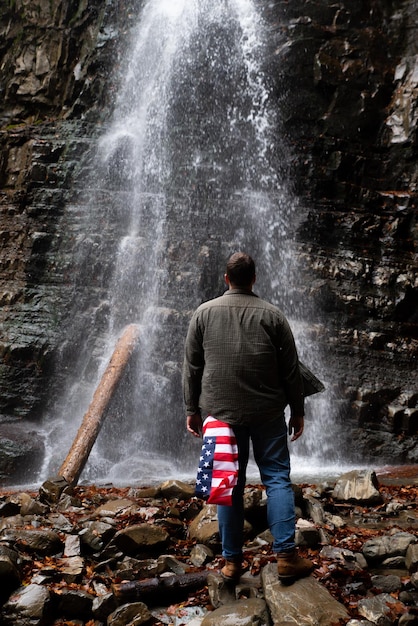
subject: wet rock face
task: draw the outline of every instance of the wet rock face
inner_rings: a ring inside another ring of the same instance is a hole
[[[359,459],[370,451],[380,458],[417,461],[418,453],[414,442],[417,429],[416,361],[418,351],[416,261],[417,104],[417,2],[411,0],[399,6],[375,1],[334,3],[321,0],[317,2],[265,2],[264,14],[276,36],[268,63],[270,74],[276,78],[275,93],[282,112],[282,125],[292,150],[291,167],[296,193],[309,210],[297,236],[303,270],[298,291],[305,310],[312,302],[313,320],[322,330],[318,338],[332,368],[337,395],[344,398],[342,416],[356,436]],[[0,414],[3,422],[12,418],[36,420],[51,394],[51,372],[59,351],[63,371],[87,338],[86,319],[67,320],[69,304],[77,287],[82,310],[89,295],[96,294],[88,324],[99,327],[107,316],[105,292],[110,267],[96,255],[101,242],[84,237],[82,216],[86,202],[74,192],[73,180],[88,176],[94,140],[111,111],[117,82],[117,68],[142,2],[138,0],[76,1],[18,0],[0,7],[1,56],[0,157],[0,321],[2,328],[0,347]],[[82,252],[90,269],[86,285],[74,278],[75,257]],[[78,342],[61,342],[68,323],[77,325]],[[116,230],[119,218],[108,205],[106,218]],[[208,263],[218,250],[208,250]],[[212,283],[205,296],[212,297]]]
[[[283,59],[278,82],[292,95],[283,102],[284,126],[295,149],[295,161],[299,170],[296,180],[297,191],[305,200],[310,213],[298,232],[301,255],[305,268],[306,302],[313,301],[326,330],[323,335],[324,351],[334,368],[338,394],[347,400],[341,415],[355,439],[360,461],[365,455],[388,460],[392,458],[416,460],[417,451],[410,436],[417,432],[416,405],[418,344],[417,339],[417,292],[416,271],[417,239],[416,219],[417,203],[417,125],[416,94],[417,88],[416,1],[400,7],[383,3],[348,2],[343,4],[317,3],[296,3],[280,8],[286,16],[286,34],[290,42],[274,52]]]

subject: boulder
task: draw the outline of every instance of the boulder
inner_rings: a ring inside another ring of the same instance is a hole
[[[161,484],[158,489],[159,495],[164,498],[170,499],[174,498],[181,499],[189,499],[194,496],[195,492],[195,487],[191,485],[178,480],[169,480]]]
[[[159,527],[143,523],[145,524],[134,525],[117,532],[112,541],[114,545],[128,555],[134,555],[139,553],[159,550],[167,544],[169,539],[169,535],[166,531]]]
[[[47,529],[35,530],[14,529],[8,528],[1,531],[0,538],[8,542],[13,542],[17,547],[21,546],[23,550],[30,553],[34,553],[45,556],[48,555],[55,555],[63,550],[64,545],[60,537],[56,532]]]
[[[193,564],[197,567],[199,567],[203,565],[214,558],[214,554],[212,550],[208,546],[201,544],[196,544],[192,549],[190,555],[190,559]]]
[[[359,614],[371,622],[380,626],[391,626],[396,623],[401,615],[406,612],[406,607],[398,600],[388,593],[383,593],[373,597],[362,599],[358,603],[358,610]]]
[[[410,573],[414,573],[418,571],[418,543],[410,543],[407,549],[406,554],[406,567]]]
[[[330,593],[311,576],[298,580],[290,586],[282,585],[279,581],[277,575],[277,568],[273,563],[263,568],[262,573],[262,580],[265,597],[275,626],[326,626],[348,618],[348,613],[344,606],[332,597]]]
[[[4,606],[2,616],[4,623],[12,625],[19,624],[22,626],[40,626],[44,623],[49,611],[51,599],[50,594],[47,588],[43,586],[31,583],[28,586],[18,589],[16,593],[11,596]]]
[[[206,505],[191,523],[188,531],[190,539],[192,539],[207,546],[217,548],[220,543],[218,524],[217,511],[216,505]]]
[[[380,562],[393,557],[400,556],[404,557],[405,556],[410,545],[411,544],[416,542],[416,538],[412,533],[402,532],[397,532],[392,535],[386,535],[367,540],[363,545],[363,554],[368,562]]]
[[[370,503],[378,503],[382,502],[382,497],[378,490],[378,481],[375,472],[368,470],[354,470],[340,476],[335,485],[332,495],[335,500],[349,502]]]
[[[243,600],[224,605],[205,615],[200,626],[217,626],[221,624],[225,626],[253,626],[257,623],[257,626],[270,626],[271,622],[266,602],[262,599],[258,598]]]
[[[132,624],[132,626],[139,626],[150,621],[152,616],[147,606],[141,602],[134,602],[136,603],[131,603],[120,606],[112,613],[107,617],[107,626],[127,626],[128,624]]]
[[[86,621],[90,619],[92,614],[92,609],[94,596],[82,590],[63,589],[59,592],[57,609],[58,613],[66,618],[72,618],[81,619]]]

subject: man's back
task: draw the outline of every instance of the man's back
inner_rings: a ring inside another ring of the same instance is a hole
[[[251,291],[240,289],[230,289],[222,296],[201,305],[193,315],[186,343],[185,382],[187,390],[187,361],[192,367],[203,368],[199,404],[203,411],[231,424],[248,424],[260,419],[275,418],[282,414],[289,399],[289,389],[292,396],[302,395],[296,351],[292,334],[284,315],[274,306],[260,299]]]

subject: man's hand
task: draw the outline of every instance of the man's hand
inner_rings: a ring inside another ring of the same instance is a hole
[[[304,428],[304,417],[302,416],[296,417],[298,416],[291,416],[288,427],[288,431],[291,436],[291,441],[295,441],[302,435]]]
[[[188,415],[186,419],[187,429],[188,433],[189,432],[194,436],[200,438],[202,437],[202,433],[203,421],[200,413],[194,413],[196,414]]]

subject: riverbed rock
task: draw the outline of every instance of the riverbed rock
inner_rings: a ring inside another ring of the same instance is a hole
[[[28,552],[46,556],[47,555],[54,555],[62,551],[64,546],[60,537],[56,532],[45,529],[37,530],[11,529],[9,528],[1,531],[0,535],[0,539],[12,543]]]
[[[203,544],[196,544],[192,549],[190,556],[192,563],[198,567],[203,565],[212,559],[213,559],[214,555],[213,551],[207,546]]]
[[[164,530],[159,527],[143,523],[145,524],[133,525],[128,527],[117,532],[112,541],[114,545],[128,555],[135,555],[142,552],[159,551],[167,545],[169,538],[169,534]]]
[[[17,592],[13,594],[3,607],[2,616],[4,623],[12,625],[19,624],[22,626],[41,626],[48,617],[49,613],[51,599],[49,591],[43,586],[35,584],[29,584],[28,586],[20,588]]]
[[[216,505],[206,505],[191,523],[188,532],[190,538],[211,548],[218,548],[220,541],[218,525]]]
[[[404,605],[391,595],[387,593],[382,593],[370,598],[366,598],[359,601],[358,606],[358,613],[374,624],[378,624],[380,626],[392,626],[402,614],[406,613],[406,608]]]
[[[110,524],[102,521],[90,521],[83,523],[83,528],[79,531],[78,536],[84,547],[96,552],[102,549],[105,544],[112,538],[116,531],[114,527]]]
[[[375,472],[368,470],[353,470],[339,477],[335,485],[332,495],[336,500],[350,502],[356,501],[362,503],[378,503],[382,502],[382,497],[378,489],[378,481]]]
[[[87,621],[91,616],[94,596],[86,591],[80,590],[64,589],[59,595],[58,600],[57,613],[68,619],[81,619]]]
[[[408,569],[410,573],[414,573],[418,571],[418,544],[415,539],[414,543],[411,542],[407,549],[405,562]]]
[[[381,593],[395,593],[401,591],[402,585],[400,577],[395,575],[375,575],[371,577],[372,585]]]
[[[382,561],[389,558],[398,556],[405,557],[410,545],[416,543],[417,539],[412,533],[406,532],[396,532],[391,535],[386,535],[372,539],[366,541],[363,546],[363,554],[370,563]]]
[[[217,626],[220,624],[224,626],[250,626],[257,624],[257,626],[271,626],[271,621],[265,600],[255,598],[255,599],[240,600],[233,603],[224,605],[205,615],[200,626]]]
[[[195,492],[195,486],[178,480],[170,480],[163,483],[159,485],[158,490],[159,494],[163,497],[169,499],[173,498],[184,499],[184,498],[188,499],[194,496]]]
[[[306,546],[313,547],[318,545],[321,540],[321,536],[319,531],[315,524],[308,520],[302,519],[298,519],[296,523],[295,542],[297,546]]]
[[[277,574],[277,567],[274,563],[265,567],[262,572],[262,579],[265,597],[270,610],[274,625],[288,624],[298,626],[328,626],[333,623],[338,623],[338,619],[348,619],[348,614],[344,606],[335,600],[324,587],[319,584],[312,576],[299,580],[289,586],[283,585],[279,582]]]
[[[4,602],[9,597],[10,593],[19,587],[21,582],[21,572],[19,564],[19,555],[17,551],[8,547],[7,545],[0,545],[0,602]]]
[[[107,626],[125,626],[128,624],[132,624],[132,626],[140,626],[149,622],[152,616],[147,606],[141,602],[125,604],[119,607],[107,617]]]

